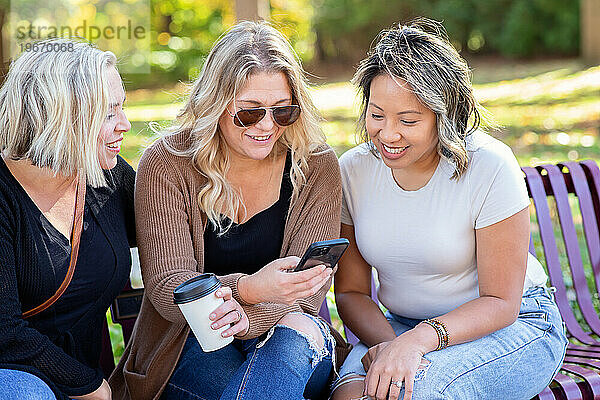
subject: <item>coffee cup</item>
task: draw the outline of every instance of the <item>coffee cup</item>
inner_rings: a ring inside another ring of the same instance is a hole
[[[206,273],[188,280],[177,287],[173,293],[174,303],[178,305],[204,352],[208,352],[217,350],[229,344],[233,341],[233,336],[223,337],[220,334],[231,326],[228,324],[216,330],[211,328],[211,325],[214,321],[209,320],[209,315],[222,304],[225,303],[223,299],[216,296],[215,292],[221,287],[221,283],[214,274]]]

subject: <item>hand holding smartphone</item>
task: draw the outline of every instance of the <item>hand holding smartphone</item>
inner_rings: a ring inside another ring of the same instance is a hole
[[[292,271],[297,272],[319,265],[325,265],[330,268],[333,268],[337,263],[348,246],[350,242],[346,239],[340,238],[342,239],[337,239],[315,242],[310,245],[297,265]]]

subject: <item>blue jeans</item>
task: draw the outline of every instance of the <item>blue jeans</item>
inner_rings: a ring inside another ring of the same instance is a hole
[[[24,399],[31,400],[57,400],[49,386],[36,376],[22,371],[6,369],[0,369],[0,400],[20,400]]]
[[[189,334],[178,363],[162,395],[161,400],[218,400],[256,400],[281,399],[298,400],[306,398],[316,399],[328,389],[330,377],[333,369],[332,354],[335,344],[326,324],[315,317],[305,314],[318,324],[324,339],[324,347],[319,350],[313,339],[287,326],[277,325],[264,335],[258,338],[244,341],[235,339],[232,344],[213,352],[203,352],[193,333]]]
[[[562,320],[550,289],[541,287],[535,287],[528,290],[523,296],[518,319],[511,325],[477,340],[448,347],[442,350],[430,352],[424,356],[431,363],[416,375],[412,400],[429,399],[491,400],[502,399],[530,399],[539,393],[550,383],[563,361],[568,341],[566,337]],[[352,374],[367,375],[360,360],[369,348],[360,342],[353,349],[345,361],[340,371],[340,378]],[[408,319],[387,312],[387,318],[398,336],[417,325],[421,320]],[[403,389],[399,398],[405,394]]]

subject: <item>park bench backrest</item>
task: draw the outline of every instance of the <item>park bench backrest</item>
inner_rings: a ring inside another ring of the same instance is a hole
[[[121,325],[123,334],[124,343],[127,344],[132,334],[137,316],[141,307],[143,293],[143,289],[133,289],[128,281],[125,287],[110,307],[111,317],[112,321]],[[112,346],[107,323],[105,322],[103,329],[103,339],[100,365],[106,377],[110,375],[115,366]]]
[[[530,241],[530,252],[545,261],[551,285],[556,288],[555,298],[571,341],[567,349],[566,357],[561,369],[554,378],[555,385],[539,394],[538,399],[600,399],[600,375],[596,372],[600,366],[600,342],[591,335],[600,333],[600,323],[594,302],[600,292],[599,280],[600,266],[600,238],[599,233],[600,209],[600,171],[595,161],[587,160],[580,162],[567,162],[536,167],[523,167],[529,192],[533,201],[542,249],[536,249]]]
[[[552,286],[556,287],[555,297],[558,304],[569,334],[582,343],[593,345],[597,343],[586,327],[582,327],[577,320],[569,300],[569,294],[574,292],[581,315],[593,333],[600,334],[600,321],[592,300],[600,293],[598,277],[600,270],[600,239],[598,227],[598,219],[600,210],[598,196],[600,186],[600,171],[594,161],[567,162],[556,165],[545,165],[535,168],[528,167],[522,168],[527,178],[528,188],[534,203],[545,261]],[[586,243],[587,255],[581,247],[574,221],[581,220]],[[554,198],[560,226],[556,227],[552,222],[551,210],[546,200],[550,197]],[[573,216],[568,194],[574,194],[579,202],[578,213]],[[561,247],[565,249],[569,269],[561,267],[560,252]],[[562,233],[563,243],[557,242],[555,231],[559,227]],[[591,268],[586,275],[583,259],[589,259]],[[593,275],[595,287],[588,287],[588,275]],[[572,291],[567,289],[567,281],[572,281]],[[530,248],[531,252],[536,255],[535,249]],[[570,280],[564,279],[570,273]]]

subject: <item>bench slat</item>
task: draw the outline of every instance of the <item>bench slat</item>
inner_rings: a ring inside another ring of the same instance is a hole
[[[563,399],[563,396],[557,397],[553,390],[548,387],[547,387],[539,394],[533,399],[536,400],[548,400]]]
[[[573,364],[579,364],[596,368],[600,369],[600,362],[597,358],[593,358],[593,359],[574,356],[567,355],[565,358],[564,362],[567,363],[567,362]]]
[[[596,222],[596,227],[600,227],[600,169],[594,161],[590,160],[584,160],[580,164],[585,174],[592,199],[592,207]],[[597,293],[600,293],[600,258],[590,255],[590,260],[596,282]],[[600,236],[587,237],[586,233],[586,238],[588,241],[588,248],[593,247],[596,252],[600,252]],[[589,218],[589,212],[585,213],[584,218]],[[592,243],[589,239],[595,240]],[[590,250],[590,254],[593,254]]]
[[[600,292],[599,278],[600,266],[600,237],[594,205],[593,194],[593,182],[588,181],[588,177],[585,172],[583,165],[575,162],[567,162],[562,164],[569,169],[576,195],[579,201],[579,209],[581,214],[584,234],[585,236],[589,259],[594,273],[595,282],[597,291]]]
[[[595,400],[600,398],[600,375],[592,371],[574,364],[564,363],[562,369],[578,376],[584,381],[579,383],[578,384],[579,388],[584,390],[581,392],[587,392],[584,394],[584,398],[590,396]]]
[[[549,206],[540,170],[532,167],[523,167],[522,169],[526,176],[526,180],[529,191],[534,203],[539,230],[549,278],[552,286],[556,287],[555,299],[567,328],[568,332],[582,342],[591,344],[595,342],[580,326],[571,308],[567,294],[567,290],[560,263]]]
[[[566,399],[573,400],[580,399],[584,399],[583,395],[580,388],[574,380],[569,376],[559,372],[555,375],[554,380],[560,387],[566,396]]]
[[[565,180],[568,179],[573,182],[579,187],[581,196],[585,199],[586,193],[589,197],[589,191],[586,192],[581,186],[581,176],[577,179],[570,179],[571,175],[580,173],[584,177],[583,172],[579,166],[571,165],[569,172],[563,174],[559,165],[544,165],[544,169],[547,171],[549,179],[553,189],[558,213],[570,269],[574,288],[579,306],[584,318],[594,333],[600,332],[600,322],[595,311],[587,282],[575,227]]]

